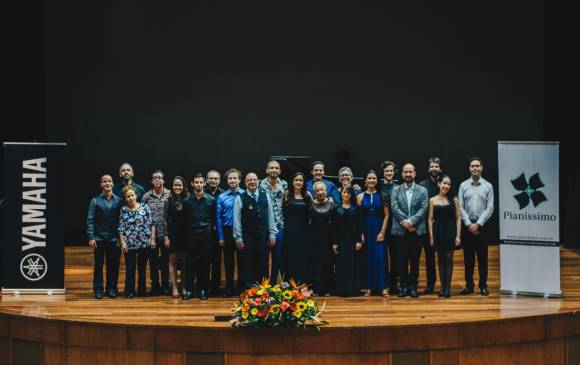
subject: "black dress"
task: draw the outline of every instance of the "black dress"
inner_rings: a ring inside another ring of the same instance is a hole
[[[334,233],[335,204],[330,200],[325,203],[317,204],[312,203],[310,207],[309,234],[309,279],[315,292],[322,295],[323,294],[330,293],[331,289],[332,271],[332,244],[335,243]]]
[[[454,208],[452,204],[445,205],[433,205],[433,232],[434,246],[435,250],[441,253],[454,250],[455,246],[455,240],[457,232],[456,227],[456,217]]]
[[[184,252],[187,242],[187,238],[186,234],[187,230],[187,217],[184,210],[183,203],[170,199],[166,207],[165,217],[167,225],[167,232],[170,242],[169,252],[174,253]]]
[[[336,239],[338,246],[338,254],[335,259],[336,271],[336,294],[340,296],[356,296],[360,295],[360,269],[361,261],[364,257],[361,255],[360,251],[356,251],[356,243],[361,241],[361,222],[358,209],[354,204],[348,209],[339,206],[336,211],[335,227],[336,229]]]
[[[284,252],[286,272],[284,274],[284,280],[293,279],[297,282],[306,282],[308,271],[308,237],[309,203],[304,199],[298,199],[290,198],[285,202],[283,207],[285,227],[284,238]]]

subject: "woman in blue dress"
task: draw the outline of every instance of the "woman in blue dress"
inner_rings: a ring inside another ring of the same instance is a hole
[[[155,227],[152,220],[151,212],[147,204],[142,204],[137,201],[137,191],[133,186],[129,185],[122,189],[126,204],[121,209],[118,230],[121,248],[125,255],[126,274],[125,287],[124,293],[126,298],[132,298],[135,294],[135,268],[137,262],[138,276],[138,296],[147,296],[146,285],[146,268],[148,256],[150,248],[156,246],[155,237]]]
[[[366,244],[367,256],[367,290],[365,295],[382,295],[388,299],[389,278],[384,274],[388,271],[388,265],[385,235],[389,213],[388,207],[384,202],[379,191],[377,190],[378,176],[374,170],[370,170],[365,177],[366,190],[357,196],[357,203],[361,210],[362,228],[363,236]]]

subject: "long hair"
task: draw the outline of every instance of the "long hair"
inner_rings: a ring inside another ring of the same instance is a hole
[[[186,182],[184,178],[180,176],[175,176],[172,181],[172,185],[173,185],[173,181],[178,180],[180,180],[183,185],[183,190],[181,194],[177,195],[173,192],[173,187],[171,187],[170,200],[171,203],[175,205],[178,210],[181,210],[183,200],[189,196],[190,194]]]
[[[450,187],[446,197],[453,210],[454,215],[455,213],[455,201],[454,203],[455,195],[453,181],[450,176],[446,175],[440,175],[437,180],[437,184],[438,194],[439,192],[439,183],[441,183],[445,178],[449,179],[450,183]]]
[[[295,173],[292,177],[289,188],[288,189],[288,200],[293,199],[295,198],[294,183],[294,179],[299,176],[301,176],[303,180],[303,185],[300,191],[303,198],[304,199],[309,202],[310,200],[309,196],[307,193],[306,183],[306,179],[305,174],[299,171]]]

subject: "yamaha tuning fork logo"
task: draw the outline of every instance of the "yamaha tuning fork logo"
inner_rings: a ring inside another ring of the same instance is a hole
[[[33,281],[37,281],[43,278],[47,272],[47,262],[42,256],[38,254],[33,253],[27,255],[21,260],[20,267],[21,272],[24,277],[28,280]]]
[[[514,195],[514,197],[519,205],[520,210],[528,206],[531,200],[534,208],[543,202],[548,200],[542,191],[539,191],[539,189],[545,187],[539,176],[539,173],[536,173],[530,177],[529,182],[527,181],[524,172],[518,178],[511,180],[512,186],[521,193]]]

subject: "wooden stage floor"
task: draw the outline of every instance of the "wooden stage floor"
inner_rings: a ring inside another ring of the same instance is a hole
[[[63,365],[150,364],[249,364],[254,365],[269,364],[388,364],[454,365],[473,364],[580,364],[580,250],[561,249],[561,274],[562,298],[517,297],[499,294],[499,267],[498,246],[491,246],[490,251],[489,279],[490,297],[477,295],[458,296],[464,285],[462,251],[456,251],[452,298],[446,299],[429,294],[416,299],[371,297],[342,298],[336,297],[318,298],[326,303],[326,311],[321,318],[331,323],[320,331],[272,329],[231,329],[228,321],[235,299],[211,298],[207,301],[174,299],[166,297],[94,300],[92,290],[92,258],[88,247],[71,247],[66,249],[66,294],[49,297],[42,295],[2,295],[0,303],[0,364],[59,364]],[[425,283],[424,263],[421,262],[420,291]],[[121,272],[120,289],[125,276]]]
[[[561,250],[561,275],[563,298],[549,299],[534,297],[499,295],[499,271],[498,246],[491,246],[489,260],[489,284],[490,294],[487,298],[477,295],[459,296],[459,291],[464,287],[463,252],[457,250],[454,261],[453,294],[449,299],[440,298],[435,295],[423,295],[416,299],[392,297],[388,300],[378,296],[345,298],[335,297],[319,298],[320,302],[326,302],[326,311],[322,317],[334,327],[400,326],[498,320],[510,318],[546,315],[580,310],[580,250]],[[230,315],[236,297],[225,299],[212,297],[206,301],[173,299],[169,297],[134,298],[129,300],[123,298],[95,300],[92,296],[92,258],[89,249],[84,247],[67,247],[66,252],[66,266],[65,275],[66,295],[55,295],[50,298],[43,295],[4,295],[0,304],[0,313],[73,321],[119,324],[200,327],[228,327],[228,322],[214,320],[221,317]],[[425,283],[424,263],[422,262],[419,282],[421,291]],[[124,271],[120,275],[119,290],[123,289]]]

